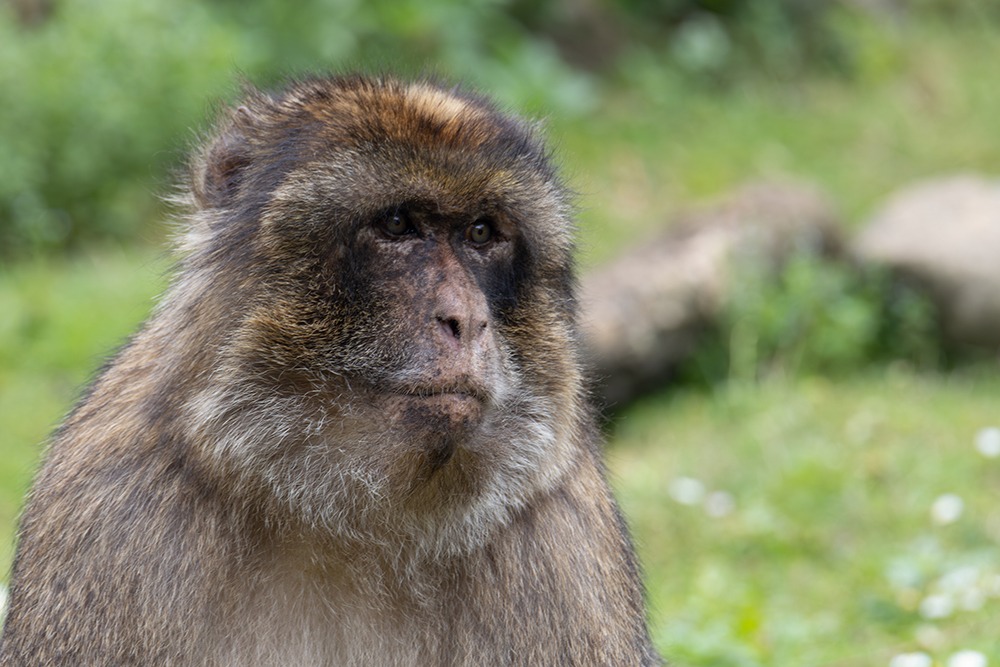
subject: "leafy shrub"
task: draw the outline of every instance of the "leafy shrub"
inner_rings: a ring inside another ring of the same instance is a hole
[[[755,2],[743,2],[739,0],[615,0],[630,28],[646,36],[647,43],[666,42],[671,62],[680,69],[698,77],[716,81],[730,79],[751,69],[767,72],[770,77],[785,77],[800,74],[820,66],[841,68],[845,63],[844,46],[830,18],[837,3],[832,0],[762,0]]]
[[[0,257],[72,247],[94,239],[131,239],[159,207],[154,193],[164,193],[190,135],[212,111],[207,101],[228,96],[237,86],[237,72],[254,82],[273,83],[282,76],[314,70],[384,69],[413,74],[436,74],[487,89],[503,102],[531,113],[571,114],[592,107],[599,83],[594,72],[625,72],[650,94],[662,95],[670,71],[681,70],[699,81],[734,81],[753,67],[779,78],[805,72],[819,63],[835,62],[843,48],[832,16],[844,8],[832,0],[764,0],[752,3],[729,0],[437,0],[302,0],[296,4],[274,0],[104,0],[97,2],[22,0],[0,4],[0,162]],[[975,7],[973,0],[920,0],[927,7]],[[14,6],[39,9],[30,19],[15,17]]]
[[[752,264],[740,268],[718,329],[709,333],[692,361],[682,370],[682,377],[700,382],[711,382],[727,378],[751,380],[770,373],[793,375],[838,374],[853,371],[871,363],[898,360],[924,368],[940,363],[941,337],[936,324],[935,311],[927,297],[878,268],[860,267],[806,253],[794,254],[779,272],[767,272]]]
[[[237,88],[237,71],[255,82],[272,83],[282,76],[316,70],[348,69],[359,62],[403,72],[439,74],[488,88],[501,99],[531,110],[584,108],[592,95],[588,76],[570,70],[553,50],[503,14],[503,3],[407,0],[360,3],[343,0],[304,0],[293,5],[275,0],[253,2],[178,0],[104,0],[98,3],[62,2],[49,18],[29,28],[20,24],[7,3],[0,5],[0,113],[0,256],[69,248],[91,239],[133,239],[142,221],[157,212],[156,194],[169,189],[169,171],[184,153],[192,128],[200,126],[212,110],[206,100],[219,99]]]
[[[995,3],[978,0],[910,0],[908,6],[912,11],[927,14],[935,15],[949,19],[955,18],[962,19],[969,19],[977,21],[1000,19],[1000,7]]]
[[[160,178],[177,153],[177,140],[203,111],[205,91],[222,89],[233,38],[209,19],[205,5],[189,1],[146,3],[110,0],[98,3],[63,3],[54,18],[32,30],[21,29],[8,14],[0,17],[0,88],[6,103],[0,106],[0,134],[6,143],[0,155],[0,247],[5,254],[72,245],[85,238],[130,236],[136,219],[156,204],[149,192],[149,182]]]

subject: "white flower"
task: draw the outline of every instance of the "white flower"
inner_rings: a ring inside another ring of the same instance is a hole
[[[933,503],[931,509],[931,515],[933,522],[939,525],[944,525],[952,523],[960,518],[964,509],[964,502],[962,498],[952,493],[947,493],[938,497]]]
[[[668,488],[668,492],[673,499],[678,502],[685,505],[697,505],[701,503],[705,496],[705,488],[702,482],[696,479],[688,477],[677,477],[671,481]]]
[[[937,587],[942,591],[955,594],[961,593],[968,590],[976,587],[981,577],[981,573],[978,567],[972,566],[961,566],[947,572],[937,580]]]
[[[980,430],[977,434],[975,440],[975,446],[979,453],[988,458],[995,458],[1000,456],[1000,428],[996,427],[987,427]]]
[[[713,518],[719,518],[724,517],[732,513],[735,508],[735,501],[732,495],[725,491],[715,491],[708,494],[705,499],[704,506],[706,513]]]
[[[986,667],[988,663],[987,658],[980,652],[973,650],[962,650],[951,655],[947,662],[947,667]]]
[[[923,652],[910,652],[895,655],[890,661],[889,667],[931,667],[932,663],[931,657],[927,654]]]
[[[919,608],[919,612],[924,618],[931,619],[937,619],[944,618],[951,615],[954,610],[954,604],[950,598],[944,595],[936,594],[928,596],[921,601]]]

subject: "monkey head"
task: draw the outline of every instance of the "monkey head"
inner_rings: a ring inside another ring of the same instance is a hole
[[[188,437],[207,469],[225,470],[234,497],[264,503],[275,520],[367,540],[404,539],[431,549],[468,547],[520,508],[533,495],[553,485],[566,468],[582,401],[576,352],[571,220],[566,194],[533,127],[476,96],[431,84],[355,78],[300,81],[275,94],[248,91],[241,105],[224,113],[217,129],[193,160],[185,200],[188,210],[177,288],[167,302],[187,324],[183,348],[198,351],[173,361],[201,380],[188,391],[182,418]]]

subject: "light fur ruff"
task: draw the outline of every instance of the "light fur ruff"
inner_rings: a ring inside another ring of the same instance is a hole
[[[642,588],[629,537],[605,479],[599,440],[578,359],[571,208],[535,128],[474,94],[429,83],[357,76],[305,79],[272,94],[249,89],[195,153],[180,201],[185,210],[176,277],[152,316],[103,370],[51,441],[22,516],[0,665],[658,665],[646,628]]]

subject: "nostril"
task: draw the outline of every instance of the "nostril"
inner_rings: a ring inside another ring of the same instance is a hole
[[[462,334],[460,322],[455,318],[451,318],[437,317],[438,322],[448,331],[454,339],[461,339]]]

